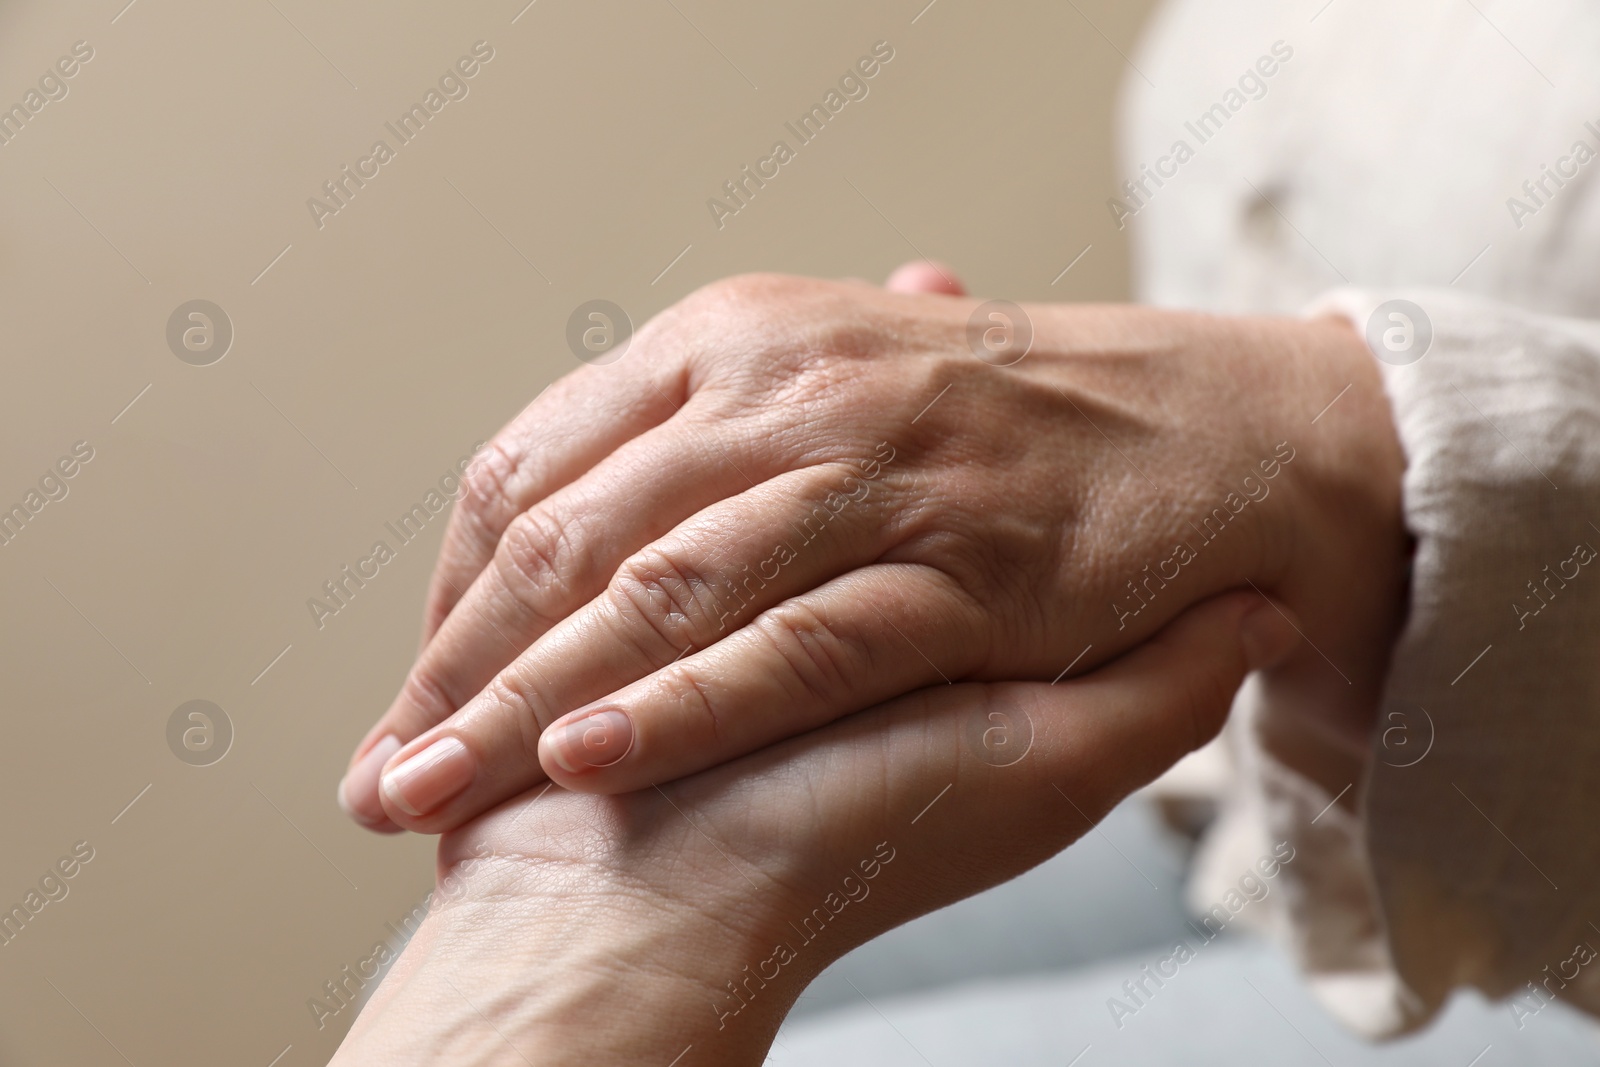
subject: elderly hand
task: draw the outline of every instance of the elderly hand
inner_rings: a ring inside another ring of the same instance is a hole
[[[646,324],[619,363],[584,367],[554,385],[497,436],[452,519],[429,598],[424,647],[394,703],[358,749],[340,794],[351,815],[372,828],[442,832],[550,777],[567,789],[613,793],[673,780],[926,686],[959,681],[1049,680],[1108,662],[1202,599],[1252,583],[1296,613],[1310,642],[1280,676],[1313,718],[1361,743],[1401,610],[1406,542],[1398,504],[1402,458],[1375,364],[1356,332],[1344,321],[1217,317],[1122,306],[1030,305],[1004,319],[925,267],[916,293],[782,276],[739,277],[708,286]]]
[[[549,791],[517,800],[443,838],[440,852],[441,898],[365,1009],[332,1064],[420,1065],[759,1065],[789,1006],[814,976],[849,949],[902,922],[1021,873],[1083,834],[1121,798],[1217,732],[1244,673],[1276,664],[1299,640],[1287,618],[1253,592],[1218,597],[1189,611],[1138,649],[1081,679],[1050,683],[961,684],[924,690],[667,787],[612,797]],[[1011,722],[1014,742],[1032,744],[998,762],[980,738],[997,720]]]

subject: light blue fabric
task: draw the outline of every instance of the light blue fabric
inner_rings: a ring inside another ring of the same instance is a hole
[[[1136,797],[1115,809],[1098,827],[1057,857],[1015,880],[903,926],[856,950],[823,973],[802,996],[794,1011],[797,1017],[861,1000],[856,988],[873,998],[979,978],[1070,969],[1151,946],[1168,944],[1186,930],[1181,898],[1186,862],[1185,848],[1161,827],[1148,803]],[[1063,818],[1078,818],[1064,809]]]
[[[1345,1030],[1312,1001],[1292,967],[1276,949],[1251,939],[1218,940],[1183,967],[1117,1028],[1106,1002],[1153,957],[1148,953],[1100,963],[1079,971],[991,980],[903,996],[855,1000],[856,1004],[789,1022],[767,1061],[771,1067],[948,1067],[975,1064],[1015,1067],[1140,1067],[1171,1064],[1186,1067],[1236,1067],[1240,1064],[1269,1064],[1278,1067],[1562,1067],[1600,1062],[1600,1047],[1592,1022],[1574,1011],[1553,1004],[1518,1026],[1509,1008],[1470,994],[1459,994],[1436,1023],[1421,1034],[1382,1045],[1369,1045]]]
[[[908,924],[850,954],[823,973],[801,999],[767,1061],[774,1067],[949,1067],[968,1064],[1065,1067],[1271,1064],[1275,1067],[1533,1067],[1600,1063],[1600,1037],[1588,1018],[1557,1005],[1518,1024],[1508,1005],[1459,994],[1438,1023],[1420,1035],[1385,1045],[1371,1046],[1343,1029],[1314,1002],[1289,961],[1265,943],[1224,936],[1208,944],[1139,1006],[1121,989],[1184,937],[1197,942],[1180,905],[1184,847],[1161,828],[1148,804],[1134,797],[1066,852],[1017,880]],[[1115,1021],[1107,1002],[1114,996],[1138,1010]]]

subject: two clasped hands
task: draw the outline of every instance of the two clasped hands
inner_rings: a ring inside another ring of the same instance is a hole
[[[1004,368],[976,358],[967,341],[973,301],[945,267],[903,266],[886,285],[753,275],[711,284],[651,320],[618,363],[585,367],[553,385],[490,442],[454,512],[429,593],[421,651],[396,700],[356,750],[339,796],[350,817],[375,830],[441,834],[440,874],[459,868],[465,889],[434,911],[360,1017],[335,1064],[668,1064],[759,1064],[792,1001],[825,965],[886,929],[1024,872],[1077,838],[1121,799],[1217,733],[1247,673],[1304,713],[1293,744],[1362,745],[1403,603],[1407,543],[1398,500],[1404,461],[1373,357],[1344,320],[1220,317],[1125,306],[1027,305],[1034,338],[1025,358]],[[972,720],[1029,723],[1027,756],[1003,767],[968,741]],[[837,909],[822,935],[802,941],[792,925],[873,864],[871,899]],[[1241,480],[1272,490],[1241,506]],[[950,792],[926,817],[910,822],[947,785]]]

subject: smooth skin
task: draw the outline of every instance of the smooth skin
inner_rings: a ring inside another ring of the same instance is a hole
[[[1253,592],[1227,594],[1196,606],[1135,650],[1083,678],[1051,683],[964,683],[922,690],[667,786],[614,797],[544,790],[518,798],[442,838],[437,902],[334,1056],[333,1067],[451,1065],[759,1066],[794,999],[823,968],[855,946],[907,920],[1022,873],[1080,837],[1118,801],[1217,732],[1247,671],[1264,670],[1263,684],[1276,687],[1301,640],[1288,615]],[[1003,767],[972,742],[972,725],[996,719],[1032,725],[1030,749]]]
[[[1190,606],[1232,588],[1275,598],[1300,620],[1307,642],[1284,672],[1285,693],[1304,719],[1283,745],[1363,748],[1402,607],[1407,544],[1398,498],[1404,460],[1372,355],[1346,321],[1224,317],[1124,306],[1026,305],[1033,343],[1019,361],[974,356],[968,326],[978,307],[944,266],[914,263],[897,271],[890,288],[770,275],[731,278],[700,290],[642,327],[620,362],[583,368],[556,383],[492,440],[452,518],[427,602],[423,648],[394,703],[358,748],[339,795],[353,818],[376,830],[446,831],[549,778],[569,790],[614,794],[676,780],[933,684],[1047,680],[1088,671],[1137,646]]]

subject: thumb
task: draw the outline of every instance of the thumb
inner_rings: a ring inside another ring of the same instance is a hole
[[[1046,860],[1088,832],[1120,801],[1219,732],[1236,693],[1250,671],[1272,669],[1302,640],[1288,614],[1258,593],[1234,591],[1193,606],[1145,643],[1091,673],[1057,683],[960,684],[926,689],[835,725],[829,788],[810,790],[834,848],[855,833],[905,842],[905,853],[920,885],[917,893],[890,897],[857,936],[861,941],[901,922],[1008,880]],[[862,811],[894,812],[880,825],[850,830]],[[837,784],[845,767],[859,771],[842,777],[861,784],[854,790]]]
[[[1256,592],[1232,592],[1191,607],[1151,639],[1098,670],[1058,685],[1008,684],[995,687],[989,701],[1028,720],[1034,732],[1035,772],[1055,783],[1072,779],[1083,796],[1084,809],[1097,820],[1128,794],[1151,781],[1184,756],[1214,738],[1225,721],[1237,691],[1251,671],[1270,669],[1283,661],[1302,640],[1292,618],[1275,603]]]
[[[932,293],[957,296],[966,296],[966,288],[947,264],[933,260],[918,260],[905,263],[892,272],[884,286],[891,292],[908,293]]]

